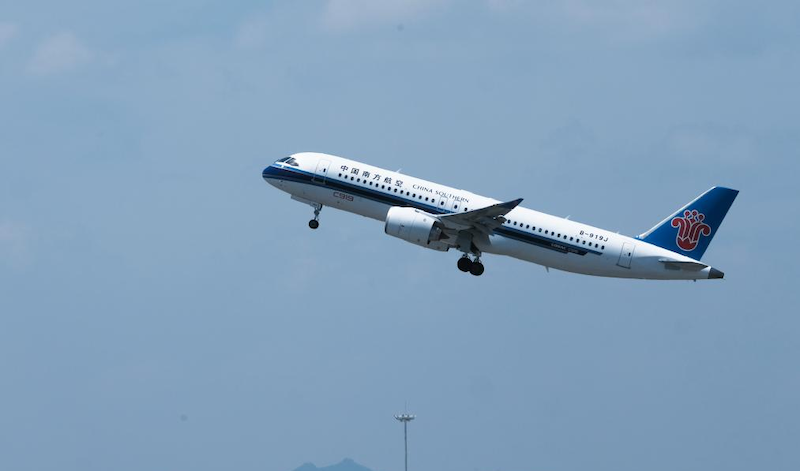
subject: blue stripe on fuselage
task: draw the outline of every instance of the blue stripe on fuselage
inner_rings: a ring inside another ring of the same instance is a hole
[[[434,214],[449,214],[454,213],[436,206],[422,203],[413,199],[407,198],[394,194],[387,194],[380,191],[345,182],[341,182],[328,177],[324,183],[320,180],[314,180],[315,174],[295,168],[289,168],[276,164],[264,169],[262,176],[265,180],[270,179],[284,180],[326,188],[331,188],[348,192],[374,201],[392,206],[410,206]],[[563,253],[571,253],[579,255],[585,255],[590,252],[599,256],[600,252],[569,244],[563,244],[559,241],[547,238],[509,227],[500,227],[494,230],[496,234],[516,240]]]

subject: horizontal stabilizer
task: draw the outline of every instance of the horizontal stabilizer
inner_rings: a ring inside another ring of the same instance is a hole
[[[678,261],[667,259],[660,259],[659,262],[664,263],[666,268],[676,270],[696,271],[700,271],[708,267],[708,266],[702,263],[693,261]]]

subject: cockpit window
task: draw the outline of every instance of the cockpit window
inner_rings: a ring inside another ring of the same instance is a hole
[[[281,159],[277,161],[278,163],[282,162],[289,165],[295,166],[299,166],[299,165],[295,159],[295,158],[291,157],[286,157]]]

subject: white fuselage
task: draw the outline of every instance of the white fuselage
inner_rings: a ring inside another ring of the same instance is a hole
[[[654,279],[709,279],[710,267],[692,270],[685,270],[669,267],[665,260],[680,262],[697,262],[685,256],[639,240],[585,224],[518,206],[505,215],[506,221],[485,240],[475,242],[481,252],[509,256],[552,268],[577,273],[608,277]],[[292,165],[277,162],[263,171],[263,177],[269,183],[299,199],[347,211],[384,222],[390,208],[397,206],[410,206],[436,215],[464,212],[496,204],[500,201],[462,190],[376,167],[368,164],[330,155],[317,153],[293,154],[296,163]]]

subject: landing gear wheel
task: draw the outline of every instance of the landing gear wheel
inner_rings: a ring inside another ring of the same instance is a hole
[[[484,267],[482,263],[478,261],[472,263],[472,265],[469,270],[470,273],[475,276],[480,276],[484,271]]]
[[[319,222],[318,220],[320,212],[321,211],[323,207],[321,204],[317,203],[310,203],[312,206],[314,210],[314,219],[310,220],[308,224],[311,229],[317,229],[319,226]]]
[[[473,262],[466,256],[459,259],[457,265],[459,270],[463,272],[469,272],[473,266]]]

